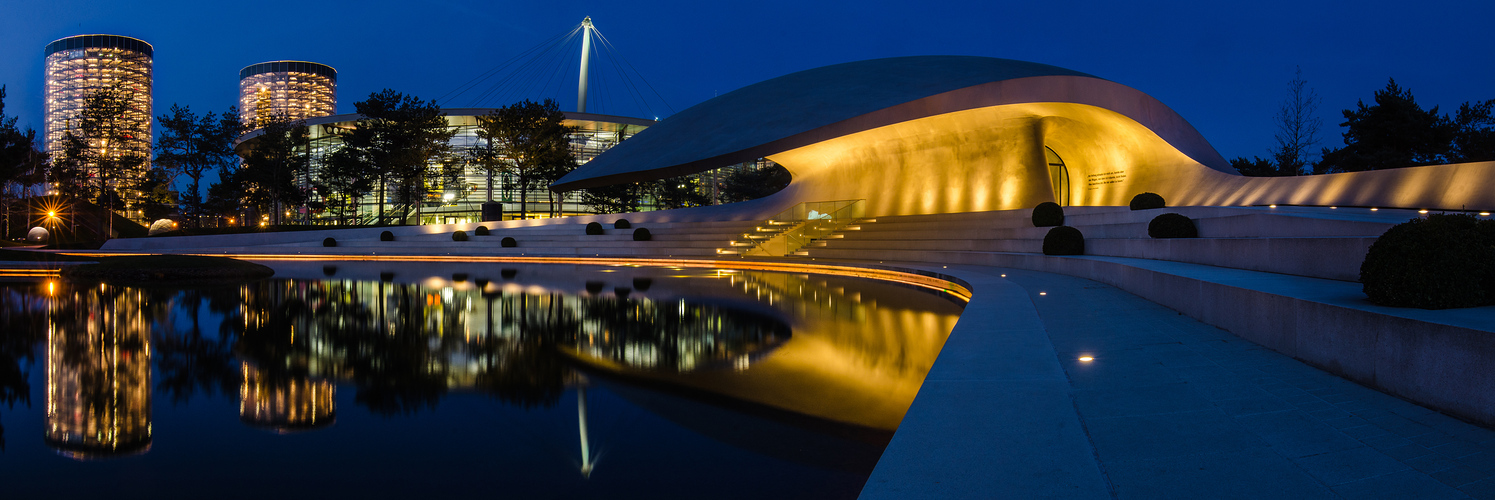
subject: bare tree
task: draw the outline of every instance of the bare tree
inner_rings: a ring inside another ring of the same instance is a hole
[[[1274,136],[1278,144],[1270,152],[1277,165],[1277,175],[1300,175],[1310,163],[1311,148],[1317,145],[1321,140],[1318,134],[1322,124],[1321,118],[1315,116],[1320,100],[1315,91],[1307,87],[1302,75],[1301,67],[1297,67],[1294,79],[1289,82],[1289,97],[1281,103],[1277,113],[1274,117],[1278,130]]]

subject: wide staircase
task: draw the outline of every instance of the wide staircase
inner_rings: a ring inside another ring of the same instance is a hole
[[[717,250],[717,254],[768,257],[780,257],[794,255],[809,255],[805,247],[818,241],[843,237],[843,232],[859,230],[862,223],[875,222],[875,219],[863,219],[864,200],[843,200],[839,201],[811,202],[801,203],[755,225],[753,229],[728,242],[728,246]]]
[[[1085,238],[1085,255],[1154,259],[1357,282],[1359,267],[1369,246],[1390,226],[1419,215],[1412,211],[1359,209],[1236,207],[1179,207],[1133,211],[1126,207],[1065,207],[1065,224],[1079,229]],[[1041,253],[1043,238],[1051,228],[1032,226],[1030,209],[933,215],[878,217],[875,222],[859,224],[859,230],[812,242],[803,253],[811,258],[982,264],[991,261],[992,253]],[[1182,213],[1194,220],[1200,237],[1184,239],[1154,239],[1146,234],[1150,219],[1166,212]]]

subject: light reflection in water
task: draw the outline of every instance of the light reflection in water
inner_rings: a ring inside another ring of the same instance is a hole
[[[435,264],[389,270],[389,262],[276,269],[283,278],[229,288],[179,291],[57,284],[47,302],[47,442],[69,454],[99,456],[145,450],[151,445],[151,362],[156,362],[162,389],[176,402],[196,392],[238,394],[241,422],[282,432],[323,428],[337,419],[335,385],[351,387],[354,403],[377,414],[398,415],[434,408],[449,391],[477,391],[518,407],[555,407],[569,388],[578,390],[578,420],[587,418],[583,385],[598,383],[673,421],[697,394],[733,402],[732,409],[756,408],[880,432],[895,430],[959,315],[960,305],[945,298],[893,284],[852,278],[787,273],[622,267],[603,273],[592,267]],[[584,471],[595,467],[595,450],[582,449]],[[221,320],[213,325],[197,325],[200,309]],[[682,424],[706,432],[731,432],[730,428]],[[7,318],[16,314],[15,304],[0,303]],[[190,309],[190,327],[173,313]],[[720,438],[750,448],[762,443]],[[649,396],[660,389],[677,396]]]

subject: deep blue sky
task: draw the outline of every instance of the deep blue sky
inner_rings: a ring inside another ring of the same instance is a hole
[[[0,18],[0,84],[7,85],[6,113],[40,129],[43,46],[54,39],[78,34],[105,33],[133,36],[151,42],[156,50],[155,106],[158,116],[176,102],[200,111],[219,111],[236,102],[238,69],[265,60],[294,59],[321,62],[339,69],[339,112],[352,112],[352,103],[386,87],[429,99],[445,94],[491,68],[592,16],[597,26],[676,110],[761,80],[834,63],[893,56],[948,54],[990,56],[1046,63],[1088,73],[1139,89],[1167,104],[1192,123],[1226,157],[1261,154],[1272,144],[1273,114],[1297,65],[1322,99],[1326,144],[1340,144],[1339,111],[1371,97],[1391,77],[1414,92],[1418,102],[1451,113],[1461,102],[1495,98],[1495,44],[1488,38],[1495,2],[1471,1],[1370,2],[1256,1],[1221,7],[1212,2],[961,1],[957,2],[825,1],[677,2],[617,1],[527,2],[473,1],[429,2],[261,0],[247,2],[159,1],[4,0]],[[574,90],[569,90],[561,108],[574,107]]]

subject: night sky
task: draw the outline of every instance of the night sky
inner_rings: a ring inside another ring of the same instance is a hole
[[[451,2],[317,1],[159,1],[5,0],[0,3],[0,84],[7,85],[6,112],[25,126],[41,129],[42,47],[52,40],[79,34],[105,33],[138,37],[155,45],[155,115],[177,102],[199,111],[221,111],[236,102],[238,69],[257,62],[284,59],[317,61],[339,69],[339,113],[353,112],[352,103],[386,87],[427,99],[437,98],[523,52],[574,28],[586,15],[676,111],[749,84],[796,71],[847,61],[910,55],[974,55],[1037,61],[1088,73],[1147,92],[1185,117],[1226,157],[1265,155],[1274,131],[1272,117],[1297,66],[1322,99],[1325,144],[1340,145],[1340,111],[1372,96],[1392,76],[1425,106],[1452,113],[1461,102],[1495,98],[1495,44],[1489,37],[1495,2],[1471,1],[1370,2],[1256,1],[1221,8],[1214,2],[1078,2],[1074,1],[850,2],[793,1],[711,2],[584,1],[562,2],[455,1]],[[575,109],[574,77],[565,85],[554,84],[563,110]],[[609,106],[588,111],[643,116],[637,107]],[[455,107],[470,104],[460,97],[444,104]]]

